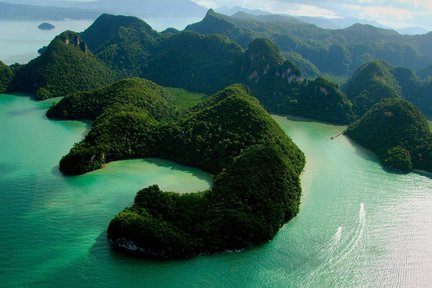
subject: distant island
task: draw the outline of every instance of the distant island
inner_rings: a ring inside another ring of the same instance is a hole
[[[39,29],[44,30],[51,30],[55,29],[55,26],[49,23],[45,22],[41,23],[38,27]]]

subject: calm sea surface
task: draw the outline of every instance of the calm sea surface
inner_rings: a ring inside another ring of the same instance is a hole
[[[89,127],[80,122],[50,121],[43,115],[52,102],[36,102],[25,96],[0,95],[0,287],[261,287],[430,287],[432,282],[432,179],[426,175],[413,174],[399,175],[385,172],[373,155],[341,136],[333,140],[329,138],[345,129],[341,126],[334,126],[277,116],[273,117],[307,155],[307,165],[302,176],[303,195],[300,215],[282,228],[271,243],[241,252],[199,257],[185,261],[157,262],[127,257],[111,251],[106,240],[106,228],[111,218],[126,206],[130,205],[136,192],[147,185],[158,184],[164,189],[181,193],[205,190],[211,186],[211,176],[198,170],[155,159],[114,162],[101,170],[77,177],[64,177],[58,171],[58,161],[76,142],[83,138]],[[66,29],[83,31],[91,22],[69,21],[54,24],[60,28],[49,32],[37,30],[38,23],[0,21],[0,60],[10,64],[14,62],[24,63],[37,55],[36,50],[46,44],[57,34]]]
[[[263,246],[241,252],[199,257],[185,261],[154,262],[128,257],[110,251],[105,232],[110,219],[123,208],[131,203],[135,194],[140,188],[157,183],[164,189],[181,193],[209,189],[212,178],[206,173],[165,161],[152,159],[115,162],[101,170],[77,177],[64,177],[58,171],[58,160],[89,130],[85,124],[78,122],[50,121],[44,115],[51,102],[36,102],[25,96],[0,95],[0,213],[0,281],[2,287],[58,287],[60,283],[64,287],[428,287],[432,281],[432,179],[418,174],[398,175],[384,171],[373,155],[353,144],[343,136],[330,141],[330,137],[345,128],[273,116],[306,154],[308,163],[302,176],[303,194],[301,212],[295,219],[281,229],[273,241]]]
[[[77,32],[81,32],[91,25],[93,21],[85,20],[50,21],[56,28],[48,31],[37,29],[41,21],[6,21],[0,19],[0,61],[9,65],[16,63],[24,64],[38,56],[37,50],[44,46],[48,45],[53,38],[64,31],[69,30]],[[161,17],[157,18],[149,18],[144,20],[157,31],[162,31],[170,27],[182,30],[189,24],[202,20],[196,17],[190,18],[166,18]]]

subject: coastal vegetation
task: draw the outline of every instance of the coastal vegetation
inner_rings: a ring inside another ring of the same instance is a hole
[[[432,115],[432,99],[430,95],[432,92],[432,80],[428,79],[423,80],[416,75],[411,69],[402,67],[394,68],[382,61],[376,60],[367,63],[361,66],[347,83],[344,88],[347,95],[353,104],[353,110],[357,117],[361,116],[373,106],[381,100],[387,98],[402,98],[414,104],[426,115]]]
[[[375,105],[361,118],[348,127],[345,134],[363,146],[377,154],[383,164],[393,169],[406,173],[414,169],[432,172],[432,136],[427,122],[421,111],[412,104],[402,99],[394,98],[389,98],[381,101]]]
[[[0,61],[0,93],[4,93],[8,91],[9,89],[10,82],[12,81],[14,74],[13,70],[8,66],[4,64],[4,63]]]
[[[51,116],[57,115],[70,117],[69,109],[85,119],[91,119],[87,113],[96,117],[93,127],[84,140],[76,145],[60,162],[60,168],[65,174],[74,175],[97,169],[107,162],[122,159],[153,157],[163,158],[204,170],[214,175],[215,179],[212,190],[200,193],[181,195],[163,192],[155,186],[144,189],[138,193],[132,207],[127,208],[113,219],[108,230],[108,236],[114,248],[132,250],[147,257],[170,258],[182,258],[204,253],[214,253],[229,249],[240,249],[270,240],[282,225],[298,213],[301,191],[298,179],[305,162],[303,154],[273,120],[244,86],[234,85],[226,88],[181,114],[173,115],[174,107],[153,83],[137,79],[128,79],[115,84],[103,91],[97,90],[85,97],[67,96],[47,114]],[[101,104],[102,109],[83,113],[77,111],[85,111],[85,99],[98,99],[103,95],[118,95],[110,97],[112,106]],[[137,97],[126,91],[137,83],[149,89],[140,88],[142,99],[135,102],[128,99],[123,107],[118,103],[124,100],[123,95],[129,94],[132,99]],[[154,102],[163,103],[157,110],[152,106]]]

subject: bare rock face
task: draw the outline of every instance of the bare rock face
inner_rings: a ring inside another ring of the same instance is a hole
[[[74,33],[73,35],[66,35],[70,37],[64,37],[63,40],[66,45],[72,45],[80,50],[85,53],[88,54],[89,50],[87,43],[81,39],[81,37],[77,34]]]

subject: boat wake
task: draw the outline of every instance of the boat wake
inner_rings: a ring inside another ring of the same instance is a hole
[[[352,269],[359,259],[366,246],[367,241],[366,220],[366,211],[364,203],[360,203],[360,208],[356,219],[351,227],[345,233],[343,227],[339,226],[335,234],[327,241],[319,247],[319,253],[322,260],[318,266],[314,270],[302,283],[301,287],[344,287],[345,282],[344,275]]]

